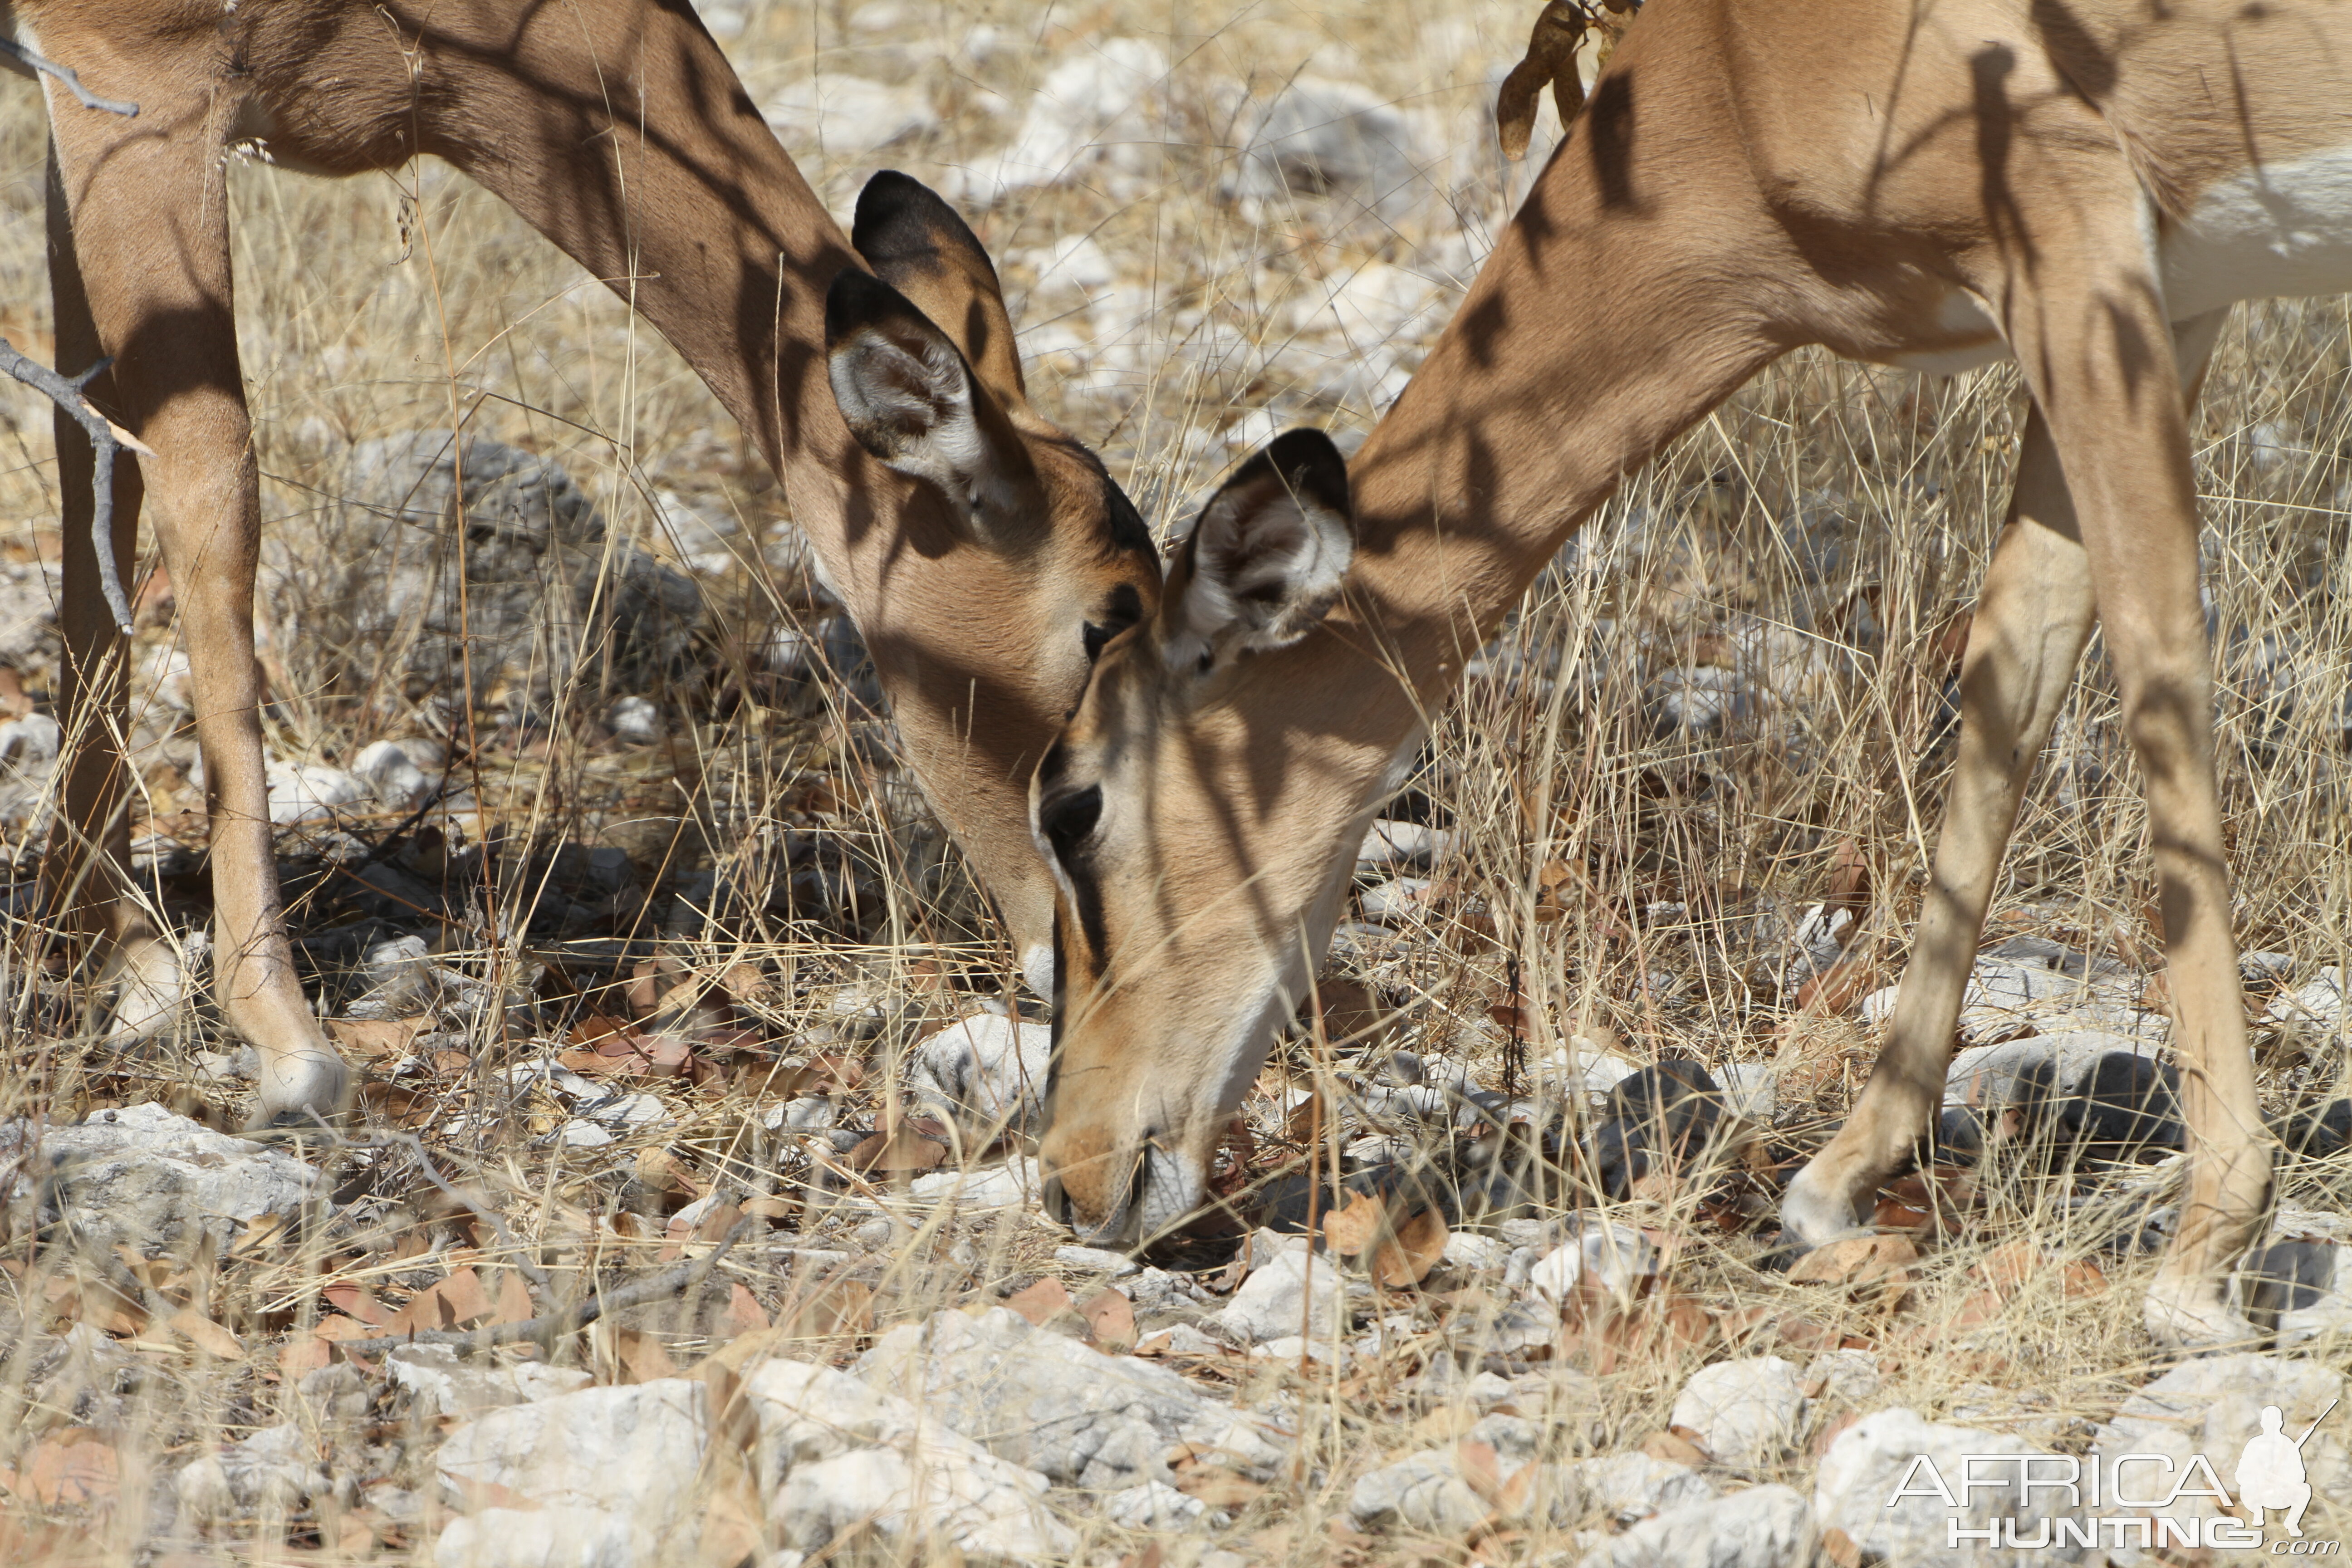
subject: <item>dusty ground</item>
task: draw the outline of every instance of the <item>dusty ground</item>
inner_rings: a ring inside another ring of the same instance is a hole
[[[7,402],[0,538],[0,816],[15,869],[0,1090],[0,1562],[396,1559],[459,1563],[988,1560],[1171,1563],[1958,1561],[1937,1506],[1903,1536],[1874,1462],[1934,1446],[1888,1412],[2079,1458],[2186,1439],[2225,1483],[2264,1402],[2298,1434],[2340,1389],[2352,1339],[2345,1130],[2312,1117],[2346,1093],[2347,352],[2341,302],[2270,305],[2232,321],[2198,422],[2231,833],[2267,1111],[2288,1143],[2271,1267],[2304,1283],[2249,1289],[2277,1341],[2205,1371],[2166,1366],[2136,1308],[2177,1176],[2161,1094],[2125,1142],[2074,1140],[2090,1101],[2015,1089],[2018,1072],[2165,1058],[2142,819],[2096,658],[2024,812],[1955,1080],[1952,1157],[1887,1194],[1877,1251],[1791,1276],[1771,1250],[1774,1187],[1859,1085],[1926,866],[1967,601],[2000,513],[2021,404],[2006,370],[1937,384],[1797,355],[1684,440],[1563,554],[1476,670],[1360,866],[1364,898],[1335,943],[1319,1018],[1276,1051],[1219,1174],[1234,1215],[1133,1266],[1073,1249],[1029,1210],[1021,1092],[1045,1035],[969,880],[899,773],[853,637],[808,577],[773,479],[668,351],[488,198],[430,166],[341,186],[239,170],[240,310],[273,543],[266,612],[282,861],[309,979],[365,1079],[363,1130],[276,1149],[212,1138],[243,1116],[241,1047],[200,1007],[168,1052],[95,1051],[69,964],[26,921],[55,749],[54,494],[45,407]],[[1000,260],[1044,406],[1095,443],[1163,534],[1252,443],[1295,421],[1360,435],[1409,374],[1527,177],[1494,153],[1486,105],[1530,18],[1516,6],[1055,10],[877,4],[703,9],[814,184],[839,213],[876,166],[904,167],[954,196]],[[201,950],[204,843],[166,583],[143,594],[136,698],[140,861],[170,922]],[[473,564],[477,687],[453,680],[434,469],[453,421],[533,484]],[[44,358],[39,126],[22,88],[0,95],[0,290],[9,338]],[[1621,1159],[1639,1067],[1696,1060],[1717,1086],[1688,1145]],[[2352,1529],[2352,1417],[2334,1413],[2306,1445],[2315,1542]],[[582,559],[633,608],[609,637],[581,620]],[[346,1345],[416,1331],[466,1342],[448,1350]],[[1310,1216],[1344,1269],[1298,1250]]]

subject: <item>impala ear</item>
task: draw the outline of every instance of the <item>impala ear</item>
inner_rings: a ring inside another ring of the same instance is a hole
[[[885,170],[872,175],[858,196],[851,241],[878,277],[899,291],[956,343],[983,385],[1006,405],[1025,405],[1025,387],[999,278],[983,247],[960,215],[936,193],[899,171]]]
[[[1204,508],[1171,574],[1169,660],[1173,663],[1280,647],[1303,637],[1336,604],[1352,556],[1352,519],[1345,459],[1321,432],[1300,428],[1284,434],[1238,468]]]
[[[839,411],[858,444],[892,469],[936,487],[978,536],[1001,542],[1025,520],[1043,516],[1042,499],[1034,466],[1000,402],[977,380],[960,350],[934,323],[889,284],[853,268],[835,277],[825,299],[828,374]]]

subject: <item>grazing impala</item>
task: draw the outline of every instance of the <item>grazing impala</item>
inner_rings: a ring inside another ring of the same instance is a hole
[[[1193,1207],[1218,1134],[1301,991],[1348,893],[1352,849],[1469,658],[1566,537],[1633,469],[1783,352],[1809,342],[1878,363],[1946,372],[2013,355],[2033,396],[2013,500],[1984,584],[1963,667],[1964,733],[1922,923],[1879,1065],[1848,1121],[1789,1188],[1782,1216],[1795,1239],[1813,1245],[1859,1226],[1882,1180],[1907,1161],[1939,1100],[1962,989],[2015,809],[2095,620],[2102,626],[2147,787],[2194,1165],[2178,1233],[2146,1303],[2150,1330],[2176,1343],[2244,1334],[2221,1286],[2261,1220],[2269,1177],[2242,1009],[2217,799],[2186,407],[2231,303],[2352,285],[2352,9],[2321,1],[1955,0],[1951,5],[1651,0],[1415,380],[1345,470],[1319,437],[1288,436],[1234,476],[1176,557],[1155,617],[1110,645],[1032,788],[1036,826],[1060,881],[1058,1050],[1043,1152],[1050,1210],[1101,1238],[1147,1237]]]
[[[225,163],[231,145],[255,142],[281,167],[343,175],[437,154],[483,184],[646,315],[761,446],[831,584],[867,640],[914,772],[978,868],[1041,986],[1050,945],[1053,887],[1028,833],[1024,781],[1105,635],[1148,611],[1157,595],[1158,563],[1138,516],[1092,454],[1030,412],[994,269],[962,221],[915,182],[887,174],[868,184],[846,240],[810,192],[690,8],[676,0],[477,0],[436,6],[423,0],[20,0],[0,15],[22,44],[75,69],[91,90],[139,105],[135,119],[88,109],[44,77],[54,140],[47,204],[59,361],[68,371],[114,356],[91,395],[158,455],[119,465],[112,550],[127,578],[142,492],[179,601],[206,777],[216,896],[215,990],[229,1022],[259,1049],[262,1117],[335,1108],[347,1080],[292,971],[269,838],[251,616],[258,530],[257,480],[234,333]],[[124,1033],[154,1027],[181,987],[173,958],[121,879],[128,829],[120,736],[124,645],[99,591],[89,447],[61,423],[68,707],[98,715],[69,770],[58,856],[83,928],[106,943]]]

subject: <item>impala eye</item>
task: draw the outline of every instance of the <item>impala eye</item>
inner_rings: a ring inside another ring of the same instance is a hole
[[[1058,797],[1044,805],[1040,812],[1040,827],[1057,857],[1068,858],[1094,831],[1099,822],[1103,795],[1098,784]]]

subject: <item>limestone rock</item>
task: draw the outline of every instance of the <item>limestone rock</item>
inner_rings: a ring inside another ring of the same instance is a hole
[[[2286,1436],[2299,1438],[2333,1400],[2350,1393],[2345,1374],[2318,1362],[2270,1354],[2243,1352],[2185,1361],[2131,1396],[2094,1436],[2093,1454],[2109,1465],[2125,1454],[2159,1455],[2172,1462],[2168,1476],[2180,1478],[2195,1457],[2201,1456],[2234,1500],[2239,1490],[2235,1471],[2249,1440],[2261,1431],[2263,1407],[2278,1407]],[[2352,1498],[2352,1446],[2340,1409],[2313,1430],[2300,1449],[2314,1498]],[[2137,1509],[2116,1507],[2103,1511],[2192,1520],[2219,1511],[2218,1500],[2186,1489],[2168,1506]],[[2135,1488],[2144,1495],[2158,1489]]]
[[[984,1012],[959,1019],[920,1043],[910,1056],[905,1068],[908,1086],[921,1110],[952,1123],[973,1149],[983,1147],[1006,1131],[1032,1131],[1044,1092],[1050,1060],[1052,1030],[1049,1025],[1033,1024]]]
[[[1818,1537],[1809,1500],[1789,1486],[1766,1484],[1722,1500],[1679,1506],[1642,1521],[1580,1560],[1580,1568],[1805,1568],[1813,1562]]]
[[[1148,1362],[1104,1354],[1068,1338],[1035,1329],[1016,1313],[1001,1308],[976,1318],[942,1310],[922,1325],[904,1325],[883,1336],[856,1365],[865,1383],[906,1400],[1003,1459],[1038,1470],[1055,1481],[1107,1491],[1170,1479],[1161,1457],[1179,1442],[1223,1449],[1247,1464],[1274,1464],[1284,1453],[1249,1417],[1205,1398],[1179,1374]]]
[[[592,1380],[585,1371],[530,1362],[504,1365],[481,1358],[460,1358],[453,1346],[413,1343],[394,1349],[386,1358],[385,1369],[394,1385],[410,1391],[416,1408],[426,1417],[465,1415],[574,1393],[589,1385]]]
[[[1751,1473],[1777,1460],[1795,1444],[1803,1428],[1808,1406],[1798,1365],[1777,1356],[1760,1356],[1717,1363],[1700,1369],[1685,1384],[1674,1404],[1669,1423],[1699,1433],[1699,1441],[1716,1463]]]
[[[95,1112],[79,1125],[36,1130],[30,1121],[0,1122],[0,1181],[12,1178],[10,1202],[39,1200],[42,1223],[64,1218],[82,1236],[106,1247],[130,1244],[150,1257],[191,1248],[205,1231],[226,1248],[246,1226],[268,1215],[295,1219],[323,1188],[319,1173],[296,1157],[275,1148],[221,1134],[152,1103]],[[55,1173],[45,1184],[38,1175],[41,1163]]]
[[[2042,1521],[2081,1517],[2079,1505],[2063,1504],[2063,1490],[2041,1485],[2027,1493],[2019,1483],[2019,1466],[1979,1464],[1967,1503],[1959,1503],[1958,1479],[1967,1456],[2024,1456],[2043,1452],[2012,1436],[1965,1426],[1927,1423],[1912,1410],[1898,1407],[1874,1413],[1839,1434],[1819,1467],[1813,1504],[1821,1530],[1839,1529],[1865,1556],[1894,1568],[1920,1568],[1952,1562],[1951,1528],[1982,1530],[2013,1518],[2026,1541],[2042,1535]],[[1985,1548],[1971,1544],[1969,1562],[2022,1564],[2084,1561],[2084,1548],[2072,1544],[2031,1551]],[[1956,1501],[1948,1505],[1933,1493],[1921,1456],[1931,1461]]]
[[[925,1410],[835,1369],[775,1359],[755,1367],[743,1384],[757,1424],[755,1470],[772,1525],[791,1550],[816,1552],[854,1525],[870,1524],[886,1537],[917,1543],[945,1542],[971,1558],[1028,1564],[1069,1552],[1074,1540],[1045,1506],[1046,1477],[992,1455]]]
[[[1328,1342],[1337,1315],[1345,1310],[1347,1293],[1333,1260],[1303,1248],[1282,1251],[1250,1274],[1215,1321],[1241,1342],[1255,1344],[1304,1332],[1307,1338]]]
[[[550,1509],[610,1515],[614,1523],[583,1518],[566,1526],[583,1541],[611,1544],[618,1531],[635,1544],[637,1561],[651,1561],[656,1544],[688,1530],[698,1516],[696,1485],[707,1440],[705,1389],[701,1382],[670,1377],[626,1386],[594,1387],[485,1414],[448,1434],[434,1460],[445,1486],[459,1500],[487,1492],[494,1500],[509,1493]],[[436,1556],[454,1565],[467,1562],[449,1553],[484,1551],[488,1534],[478,1522],[467,1537]],[[503,1564],[517,1559],[489,1558]]]

